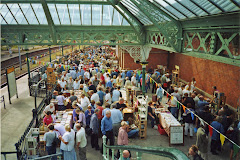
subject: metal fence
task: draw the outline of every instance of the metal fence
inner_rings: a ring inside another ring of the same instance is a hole
[[[48,93],[38,106],[38,107],[32,110],[33,114],[33,117],[27,128],[25,130],[23,134],[19,140],[15,145],[17,154],[17,159],[19,160],[28,159],[28,157],[26,145],[26,137],[31,128],[38,128],[41,123],[41,115],[46,105],[47,104],[49,103],[52,97],[52,94],[54,90],[56,87],[56,85],[55,85],[52,90]],[[36,103],[36,98],[35,100],[35,105]]]

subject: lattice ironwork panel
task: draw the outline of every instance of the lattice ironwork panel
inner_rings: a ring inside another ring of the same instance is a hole
[[[199,54],[204,53],[219,56],[226,57],[234,59],[240,59],[240,42],[239,38],[240,36],[240,32],[216,32],[212,31],[214,32],[185,32],[184,35],[184,52],[199,52]]]
[[[157,45],[161,45],[165,46],[170,47],[170,45],[165,37],[159,32],[147,32],[147,43],[150,44]]]
[[[35,32],[35,30],[18,32],[19,33],[12,31],[8,31],[4,30],[6,31],[2,31],[2,34],[1,39],[2,45],[53,45],[63,45],[61,44],[72,45],[74,44],[79,45],[88,45],[86,44],[93,45],[101,45],[105,44],[112,45],[135,45],[140,44],[140,41],[138,35],[134,32],[113,33],[113,32],[106,33],[100,32],[96,32],[94,33],[85,31],[75,32],[57,32],[56,36],[57,42],[56,44],[53,41],[49,32]]]

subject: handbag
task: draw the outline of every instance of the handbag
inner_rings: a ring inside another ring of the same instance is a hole
[[[53,147],[57,147],[57,146],[60,142],[60,141],[57,137],[55,132],[55,136],[53,141],[52,144]]]

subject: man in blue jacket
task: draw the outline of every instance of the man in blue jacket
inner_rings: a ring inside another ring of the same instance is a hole
[[[98,116],[99,109],[95,109],[94,112],[94,113],[91,118],[90,125],[91,130],[92,128],[91,143],[92,148],[96,148],[94,149],[99,150],[98,139],[98,132],[99,126],[98,119],[97,114]]]
[[[220,123],[221,121],[221,117],[218,116],[211,124],[212,127],[216,129],[216,130],[214,130],[213,128],[213,131],[211,139],[211,150],[212,154],[216,155],[219,154],[215,151],[218,151],[216,150],[221,151],[221,147],[220,134],[216,131],[217,129],[219,132],[223,134],[224,132],[224,128],[222,124]]]

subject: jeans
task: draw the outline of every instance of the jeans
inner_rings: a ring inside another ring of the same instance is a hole
[[[114,136],[116,136],[117,138],[119,129],[121,126],[121,122],[118,123],[114,123],[113,126],[113,130]]]
[[[151,121],[151,126],[153,129],[156,119],[156,115],[155,114],[151,115],[155,117],[153,118],[149,115],[148,114],[148,119],[152,120]]]
[[[177,117],[178,115],[178,108],[176,107],[170,107],[170,111],[173,116],[177,119],[179,118]]]
[[[128,138],[132,138],[138,136],[139,130],[140,129],[132,129],[134,130],[130,130],[127,134],[128,134]]]
[[[63,105],[58,105],[58,110],[61,111],[65,110],[67,108]]]
[[[56,147],[50,146],[46,146],[46,148],[48,155],[55,154],[56,154]],[[55,156],[50,159],[52,160],[57,160],[57,156]]]
[[[188,128],[190,131],[190,136],[192,137],[193,136],[194,126],[193,128],[193,123],[185,123],[185,135],[188,135]]]

